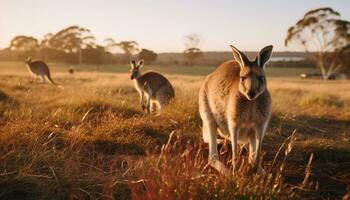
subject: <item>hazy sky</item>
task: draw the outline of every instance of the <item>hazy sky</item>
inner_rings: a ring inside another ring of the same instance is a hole
[[[135,40],[144,48],[148,48],[159,52],[180,51],[184,50],[183,36],[190,33],[196,33],[201,35],[204,41],[201,47],[206,51],[224,51],[229,50],[228,44],[233,44],[243,50],[257,50],[268,44],[273,44],[276,50],[299,50],[295,48],[285,48],[283,44],[287,29],[303,16],[306,11],[323,6],[329,6],[340,12],[344,19],[350,20],[350,0],[244,0],[239,1],[231,0],[108,0],[0,0],[0,48],[6,47],[14,36],[19,34],[30,35],[40,39],[44,35],[49,32],[54,33],[63,28],[72,25],[79,25],[90,29],[92,33],[100,43],[106,38],[111,37],[117,41],[124,40]]]

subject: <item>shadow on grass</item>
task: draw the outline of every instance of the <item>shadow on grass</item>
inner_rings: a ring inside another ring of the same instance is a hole
[[[9,100],[9,96],[7,94],[0,90],[0,102],[4,102]]]
[[[132,196],[131,192],[132,192],[129,186],[130,185],[120,183],[116,185],[116,189],[114,193],[114,198],[117,200],[127,200],[131,199],[131,194]]]
[[[341,135],[343,132],[348,130],[350,126],[350,120],[344,120],[334,119],[330,117],[317,117],[306,115],[301,115],[291,118],[286,118],[279,115],[273,115],[271,119],[269,127],[273,129],[277,128],[282,136],[288,136],[292,131],[296,129],[300,133],[303,135],[307,135],[315,137],[333,138]],[[270,131],[274,132],[274,130],[270,130]]]
[[[0,119],[4,117],[6,111],[18,108],[19,103],[13,98],[8,95],[4,92],[0,90]]]
[[[264,160],[272,160],[274,156],[274,152],[276,152],[283,141],[287,137],[296,129],[298,139],[289,158],[285,176],[286,180],[291,183],[296,183],[300,181],[305,170],[305,166],[312,152],[314,156],[312,167],[312,178],[320,184],[320,193],[324,196],[335,196],[340,198],[345,193],[347,185],[350,185],[350,174],[349,170],[350,166],[350,142],[345,140],[343,136],[350,138],[349,126],[350,120],[341,120],[328,117],[318,117],[306,115],[302,115],[291,118],[285,118],[278,115],[272,115],[267,137],[264,141],[262,149],[266,153]]]
[[[92,122],[101,120],[103,116],[110,114],[127,119],[135,116],[141,114],[141,112],[135,109],[127,107],[125,107],[121,105],[115,105],[107,104],[103,102],[98,102],[100,101],[94,102],[95,101],[86,103],[83,104],[75,105],[73,109],[73,112],[77,112],[83,114],[81,115],[86,115],[84,120],[86,120]]]
[[[145,135],[148,136],[149,136],[155,139],[161,143],[164,144],[166,143],[169,137],[169,134],[165,134],[158,130],[148,127],[143,129]]]
[[[85,143],[86,147],[98,152],[109,155],[121,154],[134,155],[143,155],[145,154],[145,150],[140,146],[136,144],[132,143],[121,143],[109,140],[105,140],[99,139],[98,140],[92,141]]]
[[[0,199],[5,200],[20,200],[24,199],[29,200],[33,200],[37,199],[36,189],[37,185],[33,183],[22,180],[19,180],[14,179],[6,181],[1,181],[0,184]]]
[[[298,152],[299,150],[301,154],[295,159],[302,162],[304,162],[308,160],[310,153],[314,153],[316,162],[318,160],[325,162],[330,162],[335,163],[348,162],[350,159],[350,149],[349,140],[348,142],[344,140],[344,135],[350,137],[349,126],[350,120],[341,120],[324,117],[316,117],[303,115],[288,119],[273,114],[268,131],[269,132],[263,145],[263,149],[267,149],[270,152],[275,152],[284,139],[290,135],[295,130],[297,131],[298,139],[296,147]]]

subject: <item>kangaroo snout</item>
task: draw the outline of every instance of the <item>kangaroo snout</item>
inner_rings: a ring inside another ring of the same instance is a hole
[[[130,79],[132,80],[138,77],[139,73],[138,71],[135,71],[131,73]]]
[[[253,100],[256,96],[256,92],[253,90],[249,90],[248,92],[248,96],[250,100]]]

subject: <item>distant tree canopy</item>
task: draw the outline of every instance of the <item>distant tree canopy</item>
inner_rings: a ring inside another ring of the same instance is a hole
[[[54,49],[63,51],[71,54],[76,53],[78,57],[78,60],[81,65],[82,61],[82,53],[83,49],[92,49],[96,47],[96,44],[95,39],[91,34],[89,29],[82,28],[77,26],[71,26],[69,27],[64,29],[58,32],[51,37],[49,39],[46,43],[47,43],[48,48],[52,48]]]
[[[77,26],[71,26],[69,27],[64,29],[55,34],[50,38],[49,37],[48,43],[49,47],[67,52],[68,53],[75,53],[81,50],[82,49],[89,48],[93,48],[96,46],[95,41],[95,39],[91,34],[89,29],[82,28]]]
[[[39,46],[39,43],[37,39],[33,37],[29,36],[25,36],[21,35],[22,36],[17,36],[11,40],[9,48],[11,50],[28,51],[33,51],[38,50]]]
[[[139,59],[145,59],[143,60],[147,63],[152,63],[156,60],[158,55],[153,51],[146,49],[142,49],[139,53]]]
[[[184,36],[184,43],[186,48],[183,53],[190,65],[193,65],[196,59],[197,59],[202,56],[202,52],[199,46],[202,41],[201,36],[197,34],[193,34],[194,33]]]
[[[184,54],[187,59],[188,60],[189,60],[191,65],[193,64],[195,60],[203,55],[202,51],[198,48],[189,48],[185,50],[184,53]]]
[[[7,57],[13,60],[24,60],[24,57],[31,56],[49,61],[75,63],[102,63],[129,62],[130,56],[134,54],[138,51],[138,45],[136,41],[124,41],[116,42],[111,38],[105,40],[105,46],[98,45],[94,37],[91,33],[89,29],[77,26],[70,26],[55,33],[48,33],[40,40],[30,36],[17,36],[12,39],[9,47],[2,51],[1,57]],[[123,58],[112,53],[115,48],[121,49],[125,55]]]
[[[111,52],[115,52],[116,48],[118,47],[118,43],[116,42],[115,41],[113,38],[108,38],[104,40],[105,48],[106,51]]]
[[[130,59],[131,55],[133,55],[136,51],[140,50],[138,49],[138,45],[137,42],[133,41],[122,41],[116,44],[124,51],[126,57],[128,57],[125,59]]]
[[[122,50],[124,52],[123,63],[129,63],[130,59],[130,57],[138,51],[138,43],[135,41],[126,41],[114,42],[116,41],[112,38],[108,38],[104,40],[105,46],[106,51],[111,52],[113,52],[118,48]]]
[[[309,56],[317,65],[320,69],[324,79],[328,79],[336,72],[340,69],[345,67],[349,63],[345,59],[349,58],[350,40],[350,22],[340,19],[340,14],[331,8],[325,7],[312,10],[306,13],[303,18],[298,21],[295,25],[289,28],[285,42],[285,46],[287,46],[294,42],[304,47],[305,51]]]

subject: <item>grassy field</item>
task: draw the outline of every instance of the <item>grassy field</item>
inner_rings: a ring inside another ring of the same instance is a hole
[[[201,122],[198,112],[197,95],[204,76],[214,69],[213,67],[155,67],[151,69],[163,72],[175,86],[177,100],[163,112],[161,116],[151,116],[144,114],[138,102],[138,96],[129,77],[127,66],[100,66],[98,73],[95,66],[74,66],[77,72],[72,75],[67,73],[68,65],[52,64],[52,77],[60,86],[37,83],[29,83],[30,78],[23,63],[0,63],[0,199],[198,199],[333,199],[350,198],[350,81],[301,80],[296,77],[306,69],[285,69],[273,68],[268,70],[268,87],[271,91],[273,102],[273,115],[262,148],[264,153],[263,164],[268,174],[264,177],[250,173],[245,164],[245,152],[242,153],[241,170],[233,177],[223,177],[206,165],[208,146],[201,141]],[[230,148],[228,144],[220,146],[221,158],[229,164]],[[313,158],[309,164],[311,154]]]

